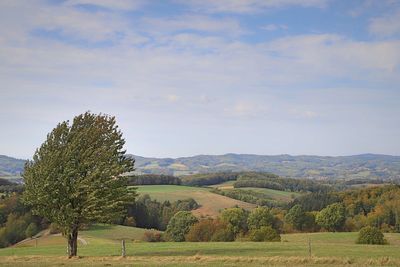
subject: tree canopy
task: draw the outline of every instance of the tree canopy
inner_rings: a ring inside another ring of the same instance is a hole
[[[126,187],[126,178],[120,175],[126,172],[133,171],[134,160],[126,156],[123,147],[125,143],[121,132],[116,124],[115,118],[107,115],[98,115],[87,112],[74,118],[72,122],[66,121],[59,124],[48,135],[46,140],[35,153],[32,160],[26,163],[23,177],[25,182],[24,202],[32,207],[32,212],[42,216],[57,224],[68,239],[69,256],[77,256],[77,240],[78,230],[81,225],[92,222],[109,222],[125,214],[126,204],[134,201],[135,191]]]

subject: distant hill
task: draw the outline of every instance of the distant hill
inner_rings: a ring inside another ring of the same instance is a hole
[[[184,175],[200,173],[249,171],[266,172],[274,173],[284,177],[324,179],[344,179],[348,180],[359,179],[367,179],[400,180],[400,156],[395,156],[371,154],[366,154],[350,156],[328,157],[330,156],[305,156],[275,155],[271,156],[246,154],[227,154],[223,155],[200,155],[191,157],[171,158],[149,158],[138,156],[133,156],[136,160],[135,164],[136,172],[143,174],[164,174],[180,176]],[[8,156],[0,155],[0,177],[19,177],[24,167],[25,160],[17,159]]]
[[[243,171],[271,172],[286,177],[324,179],[344,179],[348,180],[357,179],[367,179],[400,180],[400,156],[395,156],[371,154],[332,157],[328,156],[302,156],[280,155],[269,156],[246,154],[227,154],[223,155],[200,155],[191,157],[171,158],[147,158],[139,156],[134,156],[136,161],[135,166],[137,173],[144,173],[177,175],[177,176],[200,173]]]
[[[0,177],[20,177],[20,175],[24,168],[25,160],[18,159],[10,157],[4,155],[0,155]]]

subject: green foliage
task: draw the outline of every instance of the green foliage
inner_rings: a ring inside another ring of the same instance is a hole
[[[227,228],[217,229],[211,238],[212,243],[213,242],[231,242],[235,240],[235,236],[233,232],[230,228],[226,227]]]
[[[189,231],[191,226],[197,222],[197,218],[192,215],[191,212],[185,211],[181,211],[177,213],[176,213],[171,219],[167,227],[166,233],[171,240],[176,242],[180,242],[185,241],[185,236]]]
[[[324,191],[322,192],[314,192],[297,197],[292,203],[290,203],[289,207],[292,207],[296,205],[300,205],[304,211],[319,211],[329,205],[340,201],[340,197],[336,194],[332,192],[328,192]]]
[[[25,234],[26,238],[31,238],[36,234],[38,233],[38,228],[36,224],[34,223],[30,223],[27,228],[26,227]]]
[[[228,229],[230,229],[236,237],[240,232],[244,233],[247,232],[247,225],[248,211],[247,211],[242,208],[236,207],[238,208],[229,208],[222,211],[221,216],[220,216],[222,221],[223,221],[228,225]]]
[[[236,180],[239,175],[239,173],[226,172],[220,172],[216,173],[210,173],[200,174],[188,175],[181,178],[182,182],[184,185],[193,186],[204,186],[218,184],[228,181],[231,181]]]
[[[258,242],[267,241],[274,241],[278,242],[281,241],[281,238],[278,232],[270,226],[263,226],[260,228],[256,229],[252,229],[249,233],[249,239],[252,241]]]
[[[135,203],[128,206],[128,211],[127,216],[134,217],[135,221],[137,227],[152,229],[165,230],[170,220],[177,212],[182,211],[190,211],[198,208],[199,204],[193,199],[178,200],[174,202],[165,201],[161,203],[155,200],[152,200],[148,194],[139,197]]]
[[[140,175],[132,176],[128,177],[128,185],[180,185],[181,183],[181,179],[177,177],[169,175],[155,174],[143,174],[145,175]]]
[[[306,215],[301,206],[299,205],[295,205],[289,210],[285,217],[285,221],[290,224],[297,230],[303,230],[303,227],[306,221]]]
[[[247,221],[248,228],[251,230],[253,229],[257,229],[264,226],[272,226],[274,222],[274,218],[273,216],[267,208],[263,207],[256,207],[258,208],[252,210],[249,215]]]
[[[313,180],[307,179],[282,178],[274,174],[268,173],[246,173],[241,175],[240,175],[234,185],[235,188],[246,187],[256,187],[274,189],[276,190],[297,192],[306,191],[312,192],[325,191],[330,190],[327,186]]]
[[[35,153],[32,161],[27,162],[23,176],[25,183],[24,202],[31,206],[34,213],[46,217],[49,221],[57,223],[65,235],[76,244],[77,232],[80,225],[92,222],[109,222],[122,216],[126,211],[125,205],[134,201],[135,192],[126,186],[126,178],[120,175],[133,170],[133,160],[125,155],[123,148],[125,142],[119,129],[115,122],[115,118],[105,115],[97,115],[87,112],[74,118],[71,125],[68,121],[61,123],[48,135],[47,139]],[[76,248],[72,247],[72,255],[76,254]]]
[[[345,216],[345,208],[343,204],[341,203],[335,203],[326,207],[326,208],[319,212],[317,216],[316,215],[316,220],[317,224],[326,229],[330,231],[336,231],[341,230],[344,225],[346,217]]]
[[[261,192],[257,192],[253,190],[237,189],[221,190],[217,188],[214,188],[211,192],[232,198],[238,200],[259,205],[261,206],[276,207],[280,206],[282,207],[286,205],[286,203],[281,201],[273,200],[270,196],[265,194]]]
[[[377,228],[376,227],[366,226],[360,230],[356,243],[359,244],[375,244],[380,245],[387,244],[387,240],[385,240],[383,233]]]

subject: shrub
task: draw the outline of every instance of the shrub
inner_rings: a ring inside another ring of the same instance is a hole
[[[211,238],[211,241],[214,242],[231,242],[235,240],[235,236],[233,232],[230,228],[223,228],[225,229],[220,229],[215,232]]]
[[[136,225],[136,219],[135,221],[134,217],[130,216],[126,218],[124,222],[125,227],[126,226],[135,227]]]
[[[271,227],[269,226],[264,226],[259,229],[254,229],[250,231],[249,235],[249,239],[252,241],[258,242],[267,241],[277,241],[277,242],[281,241],[281,238],[278,232]]]
[[[225,229],[227,227],[226,223],[219,221],[221,220],[208,219],[204,219],[191,226],[189,231],[185,237],[186,242],[187,241],[194,242],[206,242],[211,241],[211,240],[213,236],[217,231]]]
[[[166,233],[171,240],[177,242],[185,241],[185,236],[189,231],[190,227],[195,223],[197,222],[197,218],[192,215],[191,212],[187,211],[180,211],[173,216],[169,222],[167,228]]]
[[[26,238],[31,238],[36,234],[39,232],[38,228],[35,223],[30,223],[27,228],[26,227],[25,234]]]
[[[224,221],[228,226],[235,236],[239,234],[241,232],[247,232],[247,224],[248,212],[242,208],[236,207],[238,208],[229,208],[222,211],[221,216],[222,221]]]
[[[257,229],[263,226],[272,226],[274,221],[274,217],[273,216],[267,208],[263,207],[257,207],[257,208],[251,211],[248,217],[247,223],[249,229]]]
[[[385,239],[383,234],[378,228],[369,226],[366,226],[360,230],[358,238],[356,242],[358,244],[376,244],[380,245],[387,244],[387,240]]]
[[[162,233],[157,231],[146,231],[143,235],[143,236],[142,240],[148,242],[162,242],[164,241],[162,237]]]

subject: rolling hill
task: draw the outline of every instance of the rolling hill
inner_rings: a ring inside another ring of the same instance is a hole
[[[244,171],[270,172],[284,177],[326,179],[369,179],[400,180],[400,156],[395,156],[371,154],[366,154],[351,156],[340,156],[336,157],[324,156],[300,156],[282,155],[268,156],[245,154],[226,154],[224,155],[202,155],[190,157],[183,157],[174,159],[170,158],[147,158],[139,156],[134,156],[136,161],[136,172],[141,173],[167,174],[179,176],[198,173],[207,173],[227,171],[233,171],[235,172]]]
[[[134,186],[138,188],[137,192],[142,195],[147,194],[152,198],[162,202],[167,200],[172,202],[174,201],[187,199],[192,197],[199,205],[200,203],[200,207],[192,212],[197,216],[217,216],[222,209],[236,206],[242,207],[246,209],[251,209],[257,206],[254,204],[248,203],[217,194],[208,191],[211,189],[199,187],[180,186],[174,185],[146,185],[142,186]]]
[[[136,161],[135,166],[137,173],[144,174],[166,174],[180,176],[199,173],[252,171],[263,172],[270,172],[284,177],[303,178],[326,179],[344,179],[348,180],[357,179],[367,179],[400,180],[400,156],[396,156],[372,154],[366,154],[350,156],[337,156],[339,157],[321,156],[261,155],[243,154],[227,154],[223,155],[200,155],[191,157],[171,158],[149,158],[133,155]],[[0,155],[0,177],[20,177],[20,174],[23,170],[25,160]]]
[[[24,168],[25,160],[18,159],[10,157],[4,155],[0,155],[0,177],[20,177],[20,175]]]

